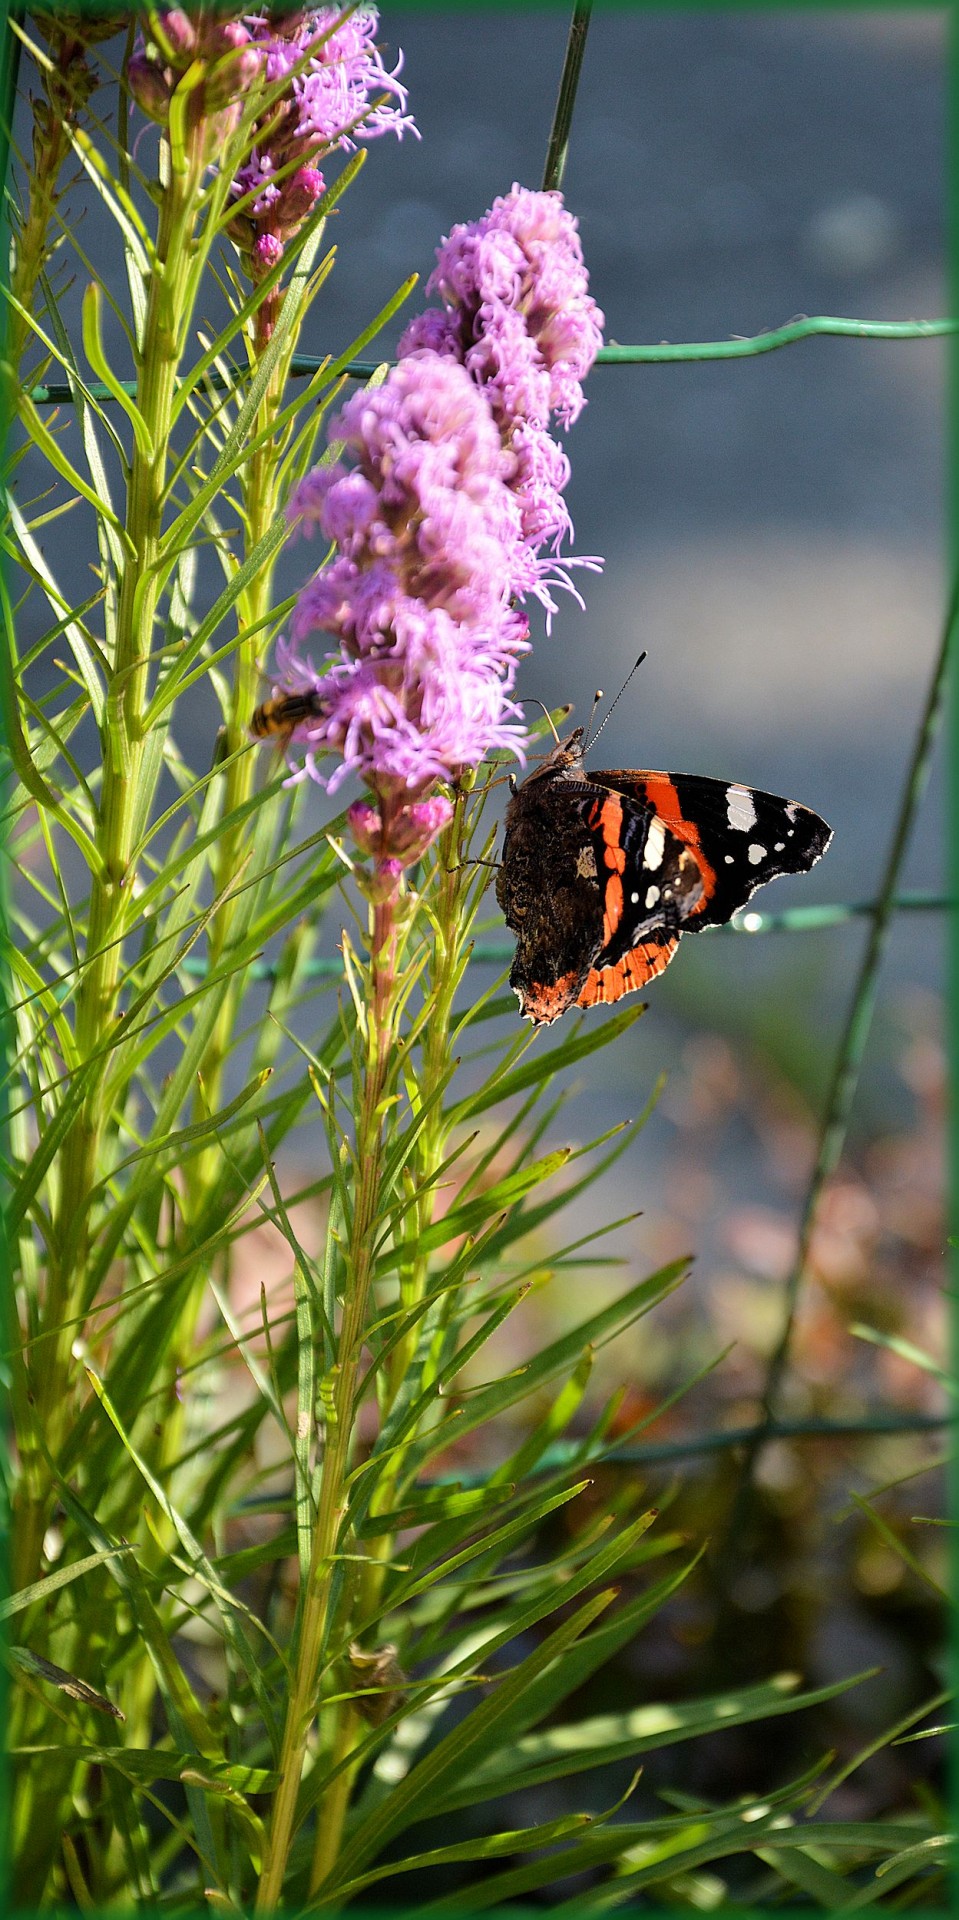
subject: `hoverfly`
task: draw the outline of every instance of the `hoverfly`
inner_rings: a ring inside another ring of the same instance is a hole
[[[307,720],[322,718],[326,705],[321,694],[314,689],[279,695],[259,705],[251,718],[250,731],[254,737],[261,740],[273,737],[288,738],[296,726]]]

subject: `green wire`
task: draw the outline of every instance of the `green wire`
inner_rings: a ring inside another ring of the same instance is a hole
[[[959,321],[951,319],[909,322],[873,322],[838,317],[820,316],[801,318],[753,337],[710,342],[621,345],[613,342],[598,350],[597,365],[623,365],[705,361],[752,357],[819,335],[882,340],[918,340],[951,335],[959,331]],[[30,388],[30,398],[36,406],[69,404],[73,397],[69,384],[53,382]],[[320,370],[331,356],[293,355],[290,369],[292,377],[310,377]],[[368,380],[384,362],[353,360],[342,371],[356,379]],[[87,390],[96,401],[109,402],[114,396],[99,383],[91,383]],[[224,378],[211,372],[204,379],[212,390],[228,385]],[[134,382],[119,382],[123,393],[136,394]],[[245,370],[236,368],[236,385],[240,386]]]
[[[853,918],[874,916],[879,912],[882,902],[846,903],[791,908],[778,913],[760,913],[747,910],[723,926],[704,929],[706,933],[741,934],[754,935],[758,933],[808,931],[845,924]],[[897,897],[892,904],[895,911],[948,912],[956,904],[950,897],[936,895],[908,894]],[[512,959],[514,945],[505,942],[476,944],[470,957],[474,964],[504,966]],[[318,979],[335,979],[342,975],[342,961],[331,958],[320,958],[307,963],[302,970],[304,977]],[[181,962],[180,971],[198,979],[206,974],[206,962],[201,958],[189,956]],[[253,961],[247,971],[250,978],[272,980],[277,970],[270,962]]]

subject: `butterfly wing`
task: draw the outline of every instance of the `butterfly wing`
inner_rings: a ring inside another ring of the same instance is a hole
[[[496,893],[508,924],[518,937],[510,978],[524,1015],[538,1024],[549,1024],[573,1004],[588,1005],[619,999],[661,971],[673,954],[684,919],[703,895],[697,859],[686,844],[661,823],[653,807],[621,792],[585,780],[554,789],[530,783],[519,790],[507,813],[502,863]]]
[[[679,944],[680,932],[669,933],[663,928],[641,938],[616,963],[606,964],[601,953],[595,966],[590,969],[576,1002],[578,1006],[586,1008],[602,1004],[611,1004],[627,994],[640,988],[666,968]]]
[[[828,848],[833,832],[817,813],[801,804],[761,790],[700,776],[650,771],[608,770],[589,773],[589,780],[627,798],[635,807],[650,809],[666,829],[690,850],[702,878],[702,895],[684,916],[683,932],[726,923],[759,887],[776,877],[807,872]]]

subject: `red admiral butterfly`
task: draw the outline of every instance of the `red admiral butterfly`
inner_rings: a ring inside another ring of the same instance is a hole
[[[506,811],[502,861],[495,894],[518,945],[509,977],[524,1016],[537,1024],[549,1024],[569,1008],[611,1003],[646,984],[668,966],[683,933],[727,922],[759,886],[778,876],[808,871],[828,848],[832,829],[811,809],[759,790],[700,776],[625,770],[585,771],[584,729],[576,728],[515,791]]]

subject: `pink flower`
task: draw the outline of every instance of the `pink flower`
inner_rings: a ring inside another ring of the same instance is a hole
[[[525,734],[521,711],[509,697],[519,656],[528,644],[528,626],[512,597],[531,569],[517,499],[506,482],[512,464],[482,393],[458,363],[421,350],[395,367],[379,388],[354,395],[328,429],[349,458],[317,470],[298,485],[289,507],[294,526],[317,528],[338,550],[305,587],[292,616],[293,644],[278,647],[279,683],[288,690],[320,692],[323,704],[293,732],[292,743],[307,748],[305,770],[334,791],[349,772],[359,774],[371,789],[388,832],[403,836],[399,812],[426,798],[437,780],[453,781],[497,746],[521,753]],[[321,672],[298,649],[317,631],[338,644]],[[322,774],[316,757],[322,748],[336,755],[341,764]]]
[[[406,109],[407,93],[397,78],[403,59],[389,72],[374,41],[379,19],[374,7],[362,7],[345,18],[337,8],[328,6],[271,17],[268,13],[246,16],[245,25],[263,78],[271,88],[287,81],[287,89],[264,110],[255,146],[233,182],[233,197],[239,201],[258,188],[257,198],[231,223],[231,236],[250,259],[256,279],[256,243],[267,231],[283,245],[303,226],[326,187],[316,160],[336,148],[348,149],[386,133],[418,132]]]
[[[569,472],[565,456],[548,431],[552,413],[568,425],[585,405],[582,384],[602,340],[603,316],[589,294],[576,222],[564,207],[560,193],[538,193],[515,186],[478,221],[454,227],[437,252],[437,266],[427,286],[445,302],[442,309],[429,309],[410,324],[398,345],[401,356],[435,343],[435,350],[461,362],[487,399],[503,444],[512,455],[509,482],[519,501],[527,564],[514,578],[514,591],[539,597],[549,617],[556,608],[549,587],[570,587],[568,566],[598,567],[596,559],[567,557],[561,567],[555,563],[563,542],[573,531],[563,496]],[[553,558],[536,563],[535,556],[544,546]]]
[[[413,860],[449,817],[449,801],[431,792],[437,781],[453,782],[494,748],[522,755],[526,734],[512,692],[518,658],[528,646],[528,623],[517,602],[532,596],[552,615],[555,586],[575,593],[568,566],[598,567],[598,560],[562,558],[563,541],[573,533],[564,495],[569,461],[548,430],[552,412],[570,421],[583,404],[581,383],[601,338],[602,316],[589,296],[576,227],[558,194],[539,195],[515,188],[479,222],[455,229],[441,249],[431,285],[446,303],[412,321],[400,344],[400,359],[382,384],[355,394],[328,426],[342,457],[304,477],[291,497],[287,513],[293,532],[318,533],[336,549],[301,592],[291,620],[292,643],[277,648],[281,686],[317,696],[291,740],[305,750],[304,772],[335,790],[350,772],[361,776],[373,795],[349,810],[355,842],[381,869]],[[298,650],[317,632],[334,642],[320,671]],[[340,763],[323,773],[317,759],[325,751]]]

